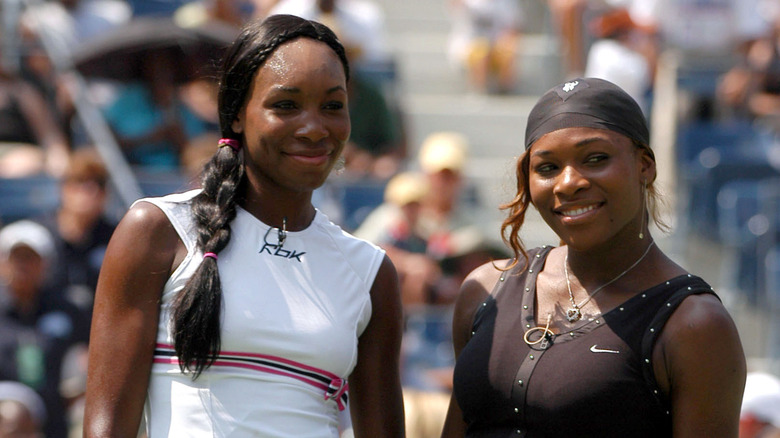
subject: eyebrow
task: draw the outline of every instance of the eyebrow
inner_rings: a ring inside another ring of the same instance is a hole
[[[277,90],[293,94],[297,94],[301,92],[301,89],[297,87],[286,86],[284,85],[280,85],[275,87]],[[340,85],[336,86],[332,87],[326,91],[326,94],[331,94],[338,91],[342,91],[346,92],[346,88]]]
[[[581,140],[574,144],[574,147],[577,148],[583,147],[593,143],[601,141],[605,141],[605,138],[600,136],[596,136],[592,137],[589,137]],[[542,151],[537,151],[532,154],[532,156],[542,156],[551,154],[551,152],[547,150],[540,150]]]

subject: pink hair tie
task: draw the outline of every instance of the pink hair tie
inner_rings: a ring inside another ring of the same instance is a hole
[[[203,258],[212,258],[215,260],[219,259],[218,258],[216,253],[210,252],[206,252],[205,254],[204,252]]]
[[[234,151],[238,152],[241,148],[241,145],[239,141],[235,139],[225,138],[221,138],[218,142],[218,147],[222,147],[227,146],[231,147]]]

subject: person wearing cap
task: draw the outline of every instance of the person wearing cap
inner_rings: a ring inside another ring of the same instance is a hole
[[[463,134],[452,131],[433,132],[423,140],[417,156],[417,162],[427,188],[425,195],[420,198],[420,209],[416,232],[428,242],[427,252],[436,258],[442,258],[451,254],[454,249],[449,237],[452,231],[476,222],[475,216],[469,207],[459,202],[463,191],[463,171],[466,163],[469,144],[468,140]],[[403,214],[397,206],[389,202],[385,202],[370,213],[355,231],[355,235],[376,243],[387,243],[385,237],[390,234],[390,230]]]
[[[0,362],[0,380],[18,381],[29,386],[40,394],[45,402],[48,418],[43,428],[47,437],[57,438],[67,436],[65,405],[59,391],[63,359],[72,346],[87,341],[88,322],[77,308],[63,298],[59,290],[46,288],[44,284],[47,273],[56,259],[54,239],[44,226],[32,221],[22,220],[7,225],[0,230],[0,351],[4,352],[4,360]]]
[[[56,210],[35,220],[46,227],[54,238],[57,263],[50,266],[47,284],[52,287],[61,288],[67,299],[82,309],[86,318],[90,318],[92,305],[99,272],[107,245],[115,228],[115,221],[109,218],[106,210],[109,198],[108,183],[109,175],[106,167],[96,150],[90,147],[82,147],[72,153],[63,178],[59,181],[60,203]]]
[[[747,374],[746,383],[740,413],[739,438],[769,438],[773,432],[780,434],[780,378],[771,373],[754,371]]]
[[[46,418],[46,410],[44,402],[38,394],[30,387],[21,383],[13,381],[0,381],[0,438],[20,438],[25,437],[34,438],[43,436],[43,428]]]
[[[508,212],[501,230],[515,257],[486,264],[472,272],[462,285],[453,316],[453,343],[456,356],[453,396],[442,436],[517,437],[568,436],[621,437],[737,437],[741,401],[746,375],[746,361],[735,323],[708,283],[673,262],[654,242],[649,226],[651,219],[660,225],[654,206],[658,196],[655,186],[656,162],[651,149],[647,123],[638,105],[625,91],[610,82],[593,78],[579,78],[555,86],[541,97],[528,115],[524,152],[517,161],[517,194],[502,207]],[[560,239],[559,247],[524,248],[520,236],[524,218],[532,205]]]

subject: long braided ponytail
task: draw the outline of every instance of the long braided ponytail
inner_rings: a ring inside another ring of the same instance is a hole
[[[218,100],[220,126],[222,137],[242,143],[241,135],[233,131],[231,126],[246,103],[251,85],[258,70],[275,50],[284,43],[300,37],[311,38],[326,43],[339,56],[348,80],[349,70],[344,48],[332,31],[322,24],[290,15],[274,15],[261,22],[257,21],[247,24],[229,49],[223,61]],[[216,257],[206,257],[173,302],[171,315],[172,333],[176,352],[182,372],[193,372],[193,380],[214,362],[221,348],[220,323],[222,289]],[[192,212],[196,228],[198,249],[204,253],[217,254],[226,247],[231,237],[230,224],[236,215],[236,209],[245,190],[243,157],[238,148],[221,146],[204,168],[202,180],[202,192],[192,200]]]

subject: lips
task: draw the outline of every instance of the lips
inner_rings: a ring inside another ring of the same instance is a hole
[[[586,213],[586,212],[594,210],[597,206],[593,205],[591,206],[590,206],[578,208],[571,210],[561,211],[560,213],[561,215],[569,217],[576,216]]]
[[[555,209],[555,213],[562,216],[566,218],[573,219],[586,216],[600,207],[602,205],[599,203],[596,204],[582,205],[566,207],[560,207]]]
[[[311,165],[319,165],[324,163],[328,161],[332,153],[324,149],[317,149],[315,150],[310,150],[291,152],[286,153],[289,157],[299,162]]]

